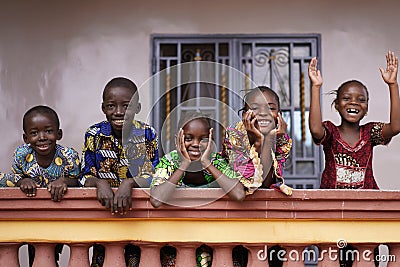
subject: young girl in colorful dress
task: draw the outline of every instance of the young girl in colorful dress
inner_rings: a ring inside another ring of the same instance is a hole
[[[258,188],[271,188],[279,190],[288,195],[292,193],[291,188],[284,184],[282,176],[284,165],[289,155],[292,144],[292,140],[286,132],[287,125],[282,116],[280,108],[280,103],[278,94],[270,88],[265,86],[259,86],[249,91],[243,98],[242,121],[238,122],[234,127],[227,127],[223,144],[223,155],[227,158],[234,170],[242,174],[242,178],[243,182],[246,186],[247,194],[251,194]]]
[[[386,69],[380,68],[382,78],[389,88],[390,98],[390,123],[372,122],[360,125],[360,121],[367,115],[369,95],[366,86],[359,81],[351,80],[344,83],[335,91],[336,97],[333,103],[341,118],[341,123],[338,127],[329,121],[322,121],[320,102],[320,90],[322,83],[322,76],[317,67],[317,59],[313,58],[309,66],[308,72],[312,85],[312,89],[309,122],[310,130],[315,143],[323,145],[325,157],[325,168],[322,174],[321,183],[321,188],[330,189],[342,188],[355,189],[379,189],[373,174],[372,167],[373,146],[388,144],[393,136],[397,135],[400,131],[400,103],[397,79],[398,67],[398,59],[393,52],[388,52],[386,56],[387,65]]]
[[[292,144],[292,140],[286,132],[287,125],[281,114],[280,103],[278,94],[270,88],[265,86],[260,86],[250,90],[243,98],[242,120],[233,127],[227,127],[223,144],[223,154],[228,160],[233,170],[239,172],[242,176],[242,183],[245,185],[246,193],[251,195],[257,188],[272,188],[282,192],[287,195],[292,195],[292,189],[285,184],[282,176],[284,164],[289,156]],[[248,252],[246,248],[242,246],[236,246],[233,250],[232,254],[234,267],[243,267],[247,266]],[[269,265],[278,264],[283,264],[277,257],[268,258]],[[284,249],[279,246],[275,246],[274,249]]]
[[[164,156],[156,167],[155,174],[152,181],[151,187],[151,196],[150,201],[154,207],[158,207],[164,203],[168,203],[174,192],[176,187],[208,187],[216,182],[231,198],[240,201],[245,197],[244,185],[240,183],[240,175],[231,170],[227,162],[219,153],[211,152],[212,148],[212,135],[213,131],[209,119],[203,114],[199,112],[188,112],[183,115],[178,124],[180,128],[176,140],[177,149]],[[203,245],[196,250],[196,261],[198,267],[204,267],[211,266],[212,258],[212,249],[205,245]],[[170,246],[166,246],[161,251],[162,267],[175,266],[176,251]]]
[[[203,114],[199,112],[186,112],[178,124],[180,128],[176,141],[177,149],[164,156],[156,167],[155,174],[152,181],[151,188],[151,202],[154,207],[158,207],[163,203],[168,203],[169,198],[171,197],[176,187],[208,187],[212,182],[216,181],[221,188],[234,200],[242,200],[245,195],[243,186],[239,181],[241,176],[230,169],[225,159],[218,153],[212,152],[212,135],[213,131],[209,119]]]

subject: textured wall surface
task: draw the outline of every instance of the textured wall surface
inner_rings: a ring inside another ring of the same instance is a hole
[[[385,64],[384,55],[389,48],[399,53],[400,36],[398,32],[400,2],[395,0],[383,1],[319,1],[315,0],[274,2],[257,0],[241,1],[215,1],[207,0],[196,3],[189,1],[49,1],[17,1],[2,1],[0,12],[0,148],[0,171],[9,171],[12,153],[16,146],[22,142],[22,115],[32,105],[45,104],[54,107],[59,114],[64,135],[60,143],[81,150],[84,132],[88,126],[104,118],[100,108],[102,90],[106,82],[114,76],[127,76],[140,85],[150,76],[150,34],[155,33],[194,34],[219,34],[320,33],[322,37],[322,65],[324,81],[323,92],[328,92],[337,88],[339,84],[348,79],[358,79],[364,82],[370,90],[370,111],[366,120],[389,121],[389,105],[388,89],[381,79],[378,67]],[[396,166],[400,161],[400,139],[396,136],[388,147],[376,148],[374,164],[375,175],[382,189],[400,189],[400,180],[396,178]],[[330,107],[331,96],[323,95],[323,117],[338,122],[338,117]],[[141,91],[140,95],[144,114],[151,108],[151,92]]]

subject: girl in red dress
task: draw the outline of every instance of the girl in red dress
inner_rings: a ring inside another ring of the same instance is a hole
[[[373,146],[388,144],[393,136],[397,135],[400,131],[400,102],[397,78],[398,68],[398,59],[390,50],[386,56],[387,65],[386,69],[380,68],[382,78],[389,88],[390,98],[390,123],[372,122],[360,125],[360,121],[367,115],[369,95],[366,86],[359,81],[351,80],[344,83],[335,91],[337,97],[332,103],[341,117],[341,123],[338,127],[329,121],[322,121],[320,102],[320,90],[322,83],[321,73],[317,68],[317,58],[312,58],[308,71],[312,86],[312,91],[309,118],[309,126],[315,144],[322,144],[325,156],[325,168],[322,175],[320,188],[331,189],[347,188],[352,189],[379,189],[373,175],[372,166]]]

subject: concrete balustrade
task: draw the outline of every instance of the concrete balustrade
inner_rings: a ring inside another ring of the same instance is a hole
[[[96,242],[106,247],[105,266],[125,266],[124,247],[128,244],[139,246],[141,250],[141,266],[160,266],[160,249],[167,244],[177,249],[176,267],[195,266],[196,248],[205,243],[213,249],[213,267],[232,266],[232,249],[237,245],[242,245],[249,250],[249,267],[268,266],[266,250],[277,244],[287,252],[281,255],[286,260],[284,266],[294,267],[303,266],[303,251],[305,247],[313,244],[319,247],[319,266],[339,266],[338,257],[338,247],[345,243],[353,245],[359,254],[353,266],[373,267],[374,247],[382,243],[390,246],[388,267],[397,266],[400,259],[400,191],[294,190],[293,195],[289,197],[273,190],[260,190],[248,197],[242,202],[235,202],[226,197],[218,199],[221,194],[220,189],[178,189],[174,195],[183,206],[186,200],[192,207],[184,207],[166,205],[156,209],[151,206],[147,189],[133,189],[133,209],[125,215],[113,215],[98,203],[96,196],[96,190],[92,188],[70,188],[61,202],[52,202],[46,189],[39,189],[36,197],[28,198],[17,188],[1,188],[0,193],[0,266],[18,266],[18,249],[22,244],[29,243],[35,247],[36,254],[33,266],[55,266],[54,248],[57,243],[68,244],[70,251],[69,262],[63,262],[60,266],[89,266],[89,247]],[[200,206],[193,206],[196,202]]]

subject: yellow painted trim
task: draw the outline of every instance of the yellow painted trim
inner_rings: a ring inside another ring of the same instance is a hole
[[[52,242],[73,243],[102,241],[106,242],[127,241],[172,242],[193,242],[218,243],[232,242],[247,243],[331,243],[341,239],[353,243],[376,242],[400,242],[399,221],[387,220],[372,221],[366,220],[342,221],[326,220],[322,221],[310,220],[235,220],[161,219],[140,219],[120,220],[77,220],[59,221],[55,220],[47,221],[28,220],[20,221],[0,221],[0,243],[7,242]]]

